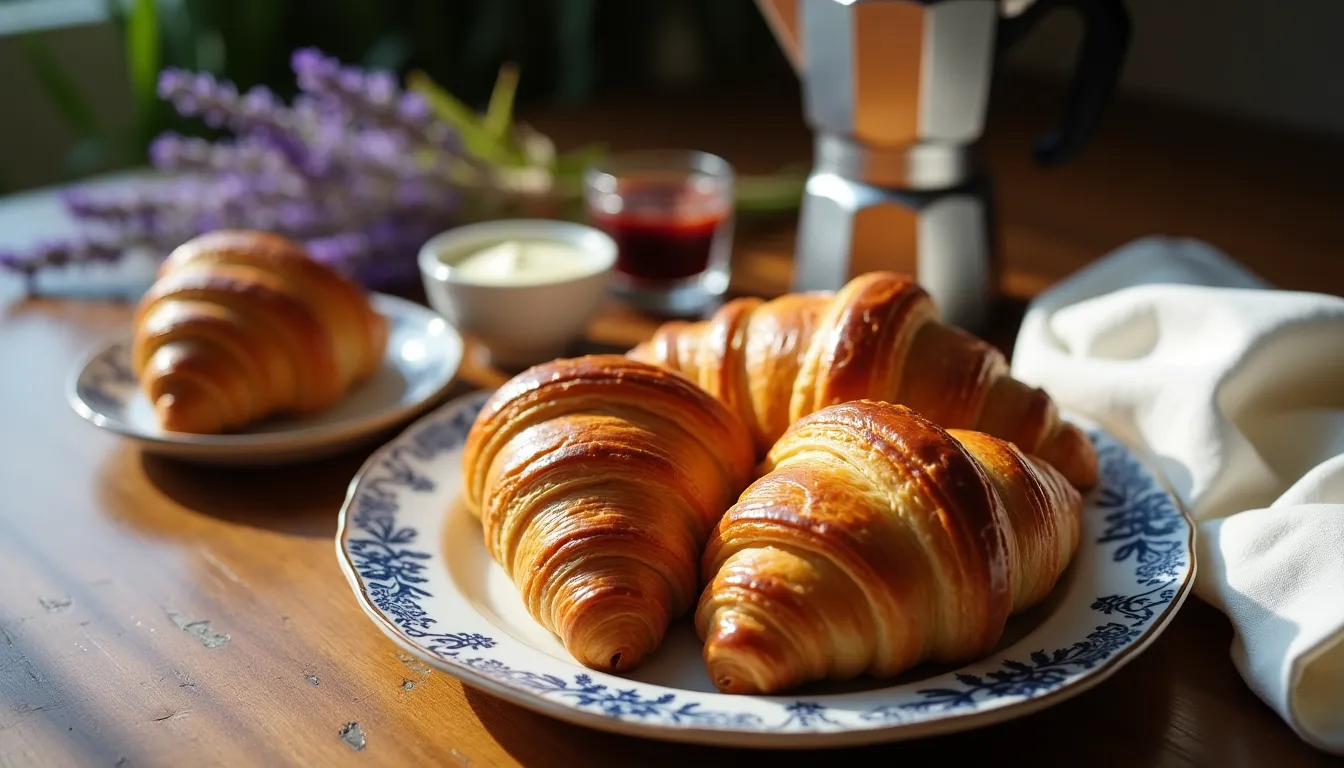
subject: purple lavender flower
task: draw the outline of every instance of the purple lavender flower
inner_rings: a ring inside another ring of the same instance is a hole
[[[322,90],[322,83],[336,79],[341,68],[335,59],[324,56],[319,49],[309,47],[295,50],[291,56],[291,67],[295,74],[298,87],[306,92],[316,92]]]
[[[0,253],[0,263],[9,269],[31,275],[44,268],[61,267],[71,264],[101,261],[106,262],[114,261],[122,255],[122,249],[113,244],[104,243],[98,240],[76,240],[67,241],[55,240],[41,241],[27,254]]]
[[[239,102],[236,112],[239,118],[249,120],[258,125],[264,125],[269,124],[279,126],[287,122],[277,118],[285,113],[283,103],[265,86],[259,85],[250,89],[244,94]]]
[[[431,109],[428,101],[420,93],[405,93],[396,101],[395,112],[398,119],[409,124],[422,125],[427,125],[433,122]]]
[[[240,96],[235,85],[227,81],[218,81],[210,74],[188,75],[175,70],[161,72],[157,93],[185,117],[201,117],[208,125],[229,129],[239,133],[262,129],[290,132],[295,129],[292,113],[271,91],[263,86],[254,87]]]
[[[381,266],[389,259],[413,254],[424,240],[452,224],[460,195],[448,172],[455,164],[480,165],[462,153],[453,128],[438,119],[422,96],[403,91],[390,73],[360,71],[310,48],[294,52],[292,64],[301,93],[290,105],[260,85],[241,93],[231,82],[171,68],[160,73],[157,93],[183,115],[232,132],[232,137],[211,141],[165,132],[147,150],[152,166],[172,177],[96,192],[76,187],[61,195],[68,210],[85,225],[85,231],[68,242],[43,243],[28,254],[0,253],[0,268],[27,275],[49,267],[114,259],[133,247],[166,254],[189,237],[218,228],[251,228],[275,231],[306,242],[315,258],[354,273],[388,274]]]
[[[95,221],[111,225],[129,226],[140,223],[153,216],[159,205],[158,199],[146,190],[129,185],[96,194],[78,187],[62,190],[58,195],[68,211],[76,218]]]
[[[205,153],[199,150],[205,147],[205,141],[187,138],[173,132],[166,132],[153,139],[148,148],[148,154],[151,162],[156,168],[165,169],[197,164]]]
[[[328,108],[340,111],[353,123],[374,126],[394,133],[406,133],[432,145],[451,150],[456,150],[455,135],[449,127],[435,119],[427,103],[419,94],[403,93],[390,73],[382,72],[367,72],[351,67],[342,67],[336,59],[324,56],[314,48],[297,49],[290,60],[300,88]]]
[[[278,204],[276,208],[276,216],[281,229],[290,233],[309,233],[320,229],[324,220],[322,209],[309,201],[295,201]]]
[[[328,236],[310,239],[305,244],[310,255],[317,261],[337,266],[354,262],[358,256],[366,251],[368,246],[367,238],[362,232],[343,232]]]
[[[31,253],[20,253],[9,251],[0,251],[0,266],[9,271],[27,275],[31,275],[37,271],[37,258]]]
[[[397,259],[397,255],[414,254],[427,239],[451,224],[449,217],[414,217],[389,215],[358,230],[343,232],[332,236],[310,239],[304,244],[313,258],[364,281],[397,280],[417,271],[413,259]]]
[[[158,170],[184,172],[218,172],[251,173],[274,175],[294,174],[285,157],[270,144],[248,137],[230,141],[224,140],[209,142],[200,138],[186,137],[170,132],[160,135],[151,142],[149,152],[151,162]]]
[[[157,87],[157,94],[162,100],[173,101],[175,97],[182,98],[190,91],[190,86],[193,80],[193,74],[176,68],[166,68],[160,72]]]
[[[379,71],[368,74],[363,84],[363,89],[370,103],[383,109],[391,109],[395,107],[397,97],[400,90],[395,79],[390,73]]]

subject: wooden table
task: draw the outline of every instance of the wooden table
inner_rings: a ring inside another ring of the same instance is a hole
[[[227,470],[189,467],[149,456],[81,422],[64,403],[62,385],[81,351],[128,320],[129,307],[115,303],[12,299],[0,309],[0,765],[80,766],[345,764],[542,765],[732,765],[760,754],[649,742],[599,734],[537,716],[407,661],[358,609],[332,552],[336,510],[367,449],[297,469]],[[1048,123],[1052,104],[1023,89],[1003,89],[987,145],[1001,187],[1006,296],[995,340],[1008,347],[1022,300],[1114,246],[1152,232],[1208,238],[1284,287],[1344,292],[1342,156],[1339,148],[1146,107],[1114,110],[1100,137],[1076,164],[1052,172],[1033,168],[1027,158],[1030,135]],[[1155,645],[1101,686],[1038,715],[971,733],[837,754],[781,753],[767,758],[789,766],[863,757],[889,764],[1004,760],[1042,764],[1307,765],[1324,762],[1246,688],[1227,657],[1232,632],[1221,614],[1192,598]],[[690,144],[722,153],[747,170],[808,156],[808,136],[798,119],[796,94],[755,93],[679,103],[634,103],[580,113],[542,115],[539,124],[565,141],[614,134],[622,145]],[[791,225],[748,226],[739,242],[735,285],[738,291],[776,293],[788,286]],[[627,345],[647,334],[652,322],[613,307],[591,326],[592,343]],[[367,733],[367,748],[355,753],[337,734],[351,720]],[[200,635],[205,623],[229,642],[209,648]]]

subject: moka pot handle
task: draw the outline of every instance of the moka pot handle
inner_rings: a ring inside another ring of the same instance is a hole
[[[1072,158],[1092,136],[1118,81],[1130,41],[1132,24],[1123,0],[1037,0],[1017,17],[1001,19],[998,28],[998,49],[1002,51],[1024,37],[1049,13],[1061,7],[1071,7],[1079,13],[1084,23],[1084,36],[1079,49],[1063,113],[1056,128],[1035,141],[1032,152],[1038,162],[1048,166],[1061,164]]]

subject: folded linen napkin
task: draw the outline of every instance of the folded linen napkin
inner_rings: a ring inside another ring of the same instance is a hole
[[[1123,247],[1039,296],[1028,309],[1014,352],[1013,376],[1046,389],[1063,408],[1091,417],[1148,454],[1198,523],[1196,595],[1227,613],[1235,628],[1231,658],[1250,687],[1312,745],[1344,755],[1344,297],[1276,290],[1210,246],[1196,241],[1148,237]]]

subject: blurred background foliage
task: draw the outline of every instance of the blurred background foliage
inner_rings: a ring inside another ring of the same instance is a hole
[[[64,176],[71,178],[144,163],[147,143],[165,128],[199,136],[210,132],[200,122],[179,119],[154,93],[158,72],[166,66],[204,72],[234,81],[242,89],[263,84],[287,99],[297,89],[289,63],[292,50],[313,45],[347,63],[405,74],[420,71],[471,107],[483,109],[503,65],[514,62],[521,74],[516,91],[519,105],[575,105],[625,91],[694,86],[712,78],[715,84],[729,84],[787,73],[788,66],[752,0],[103,0],[124,44],[125,68],[134,102],[132,126],[115,129],[103,126],[80,84],[45,43],[43,32],[29,33],[22,42],[25,59],[56,110],[78,138],[65,161]]]

